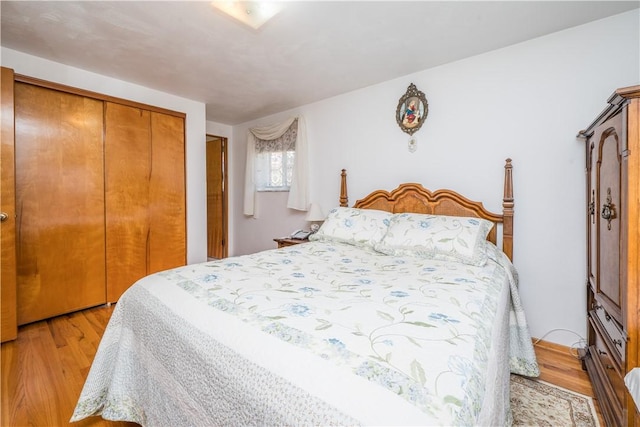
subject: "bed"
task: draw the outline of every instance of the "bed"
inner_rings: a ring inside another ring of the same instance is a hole
[[[149,426],[250,425],[510,425],[509,372],[536,377],[539,372],[517,289],[517,274],[510,260],[513,252],[513,196],[511,160],[506,159],[503,212],[499,215],[449,189],[432,192],[417,184],[402,184],[393,191],[377,190],[348,207],[346,172],[342,172],[340,202],[308,243],[158,272],[140,280],[120,298],[102,339],[71,421],[99,415],[106,419],[130,421]]]

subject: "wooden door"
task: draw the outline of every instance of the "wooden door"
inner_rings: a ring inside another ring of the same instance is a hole
[[[1,180],[0,189],[0,225],[1,229],[0,234],[1,257],[0,262],[0,301],[1,305],[0,338],[2,342],[15,339],[17,335],[16,296],[16,248],[15,233],[16,229],[15,192],[14,141],[14,75],[13,70],[2,67],[0,88],[1,114],[0,169]]]
[[[139,108],[105,102],[105,169],[106,245],[107,302],[117,301],[122,293],[136,281],[146,275],[149,268],[150,233],[148,213],[149,197],[149,184],[151,172],[151,139],[150,112]]]
[[[595,143],[593,151],[595,163],[593,189],[595,193],[595,203],[594,210],[595,228],[592,233],[595,240],[596,259],[597,265],[595,269],[597,273],[596,280],[597,285],[596,290],[598,299],[605,307],[607,312],[622,325],[621,298],[621,277],[620,262],[621,224],[620,217],[624,208],[621,204],[621,144],[622,114],[619,114],[597,128],[592,139]]]
[[[184,124],[184,118],[153,112],[151,116],[152,144],[152,167],[150,179],[149,213],[150,231],[149,251],[150,255],[148,274],[186,264],[186,214]]]
[[[184,118],[134,107],[107,102],[105,116],[106,212],[106,236],[107,300],[111,302],[118,300],[124,291],[142,277],[155,272],[186,264],[186,218],[184,146]]]
[[[15,142],[17,227],[17,301],[18,323],[22,324],[105,303],[105,277],[104,184],[102,139],[103,119],[103,103],[97,100],[28,84],[15,82]]]
[[[226,138],[207,135],[206,152],[207,186],[207,257],[219,259],[227,256],[227,205],[226,182]]]

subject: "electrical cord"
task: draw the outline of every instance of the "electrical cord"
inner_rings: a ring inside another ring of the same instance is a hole
[[[559,331],[563,331],[572,333],[580,338],[580,339],[572,344],[569,348],[569,354],[577,359],[580,359],[580,356],[578,352],[579,349],[586,347],[586,339],[579,334],[574,331],[568,329],[560,328],[555,328],[547,332],[541,337],[534,341],[533,345],[536,345],[548,335],[554,332]]]

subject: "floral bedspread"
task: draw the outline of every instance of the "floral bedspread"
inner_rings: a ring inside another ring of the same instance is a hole
[[[136,284],[118,302],[71,421],[101,414],[105,419],[134,421],[144,425],[294,425],[377,424],[452,425],[507,424],[511,421],[508,402],[509,371],[537,377],[538,369],[518,294],[515,270],[502,252],[491,246],[489,262],[483,267],[411,257],[394,257],[346,244],[314,242],[170,270],[147,277]]]

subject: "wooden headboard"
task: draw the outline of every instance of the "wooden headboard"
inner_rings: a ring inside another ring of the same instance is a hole
[[[482,202],[473,201],[452,190],[441,189],[433,192],[416,183],[408,183],[402,184],[390,192],[383,190],[378,190],[371,193],[364,198],[356,201],[353,207],[365,209],[374,209],[397,213],[402,213],[406,212],[483,218],[493,222],[494,225],[486,239],[497,245],[497,232],[498,224],[502,224],[502,250],[513,261],[513,228],[514,204],[511,159],[506,159],[504,169],[504,183],[503,210],[502,214],[493,213],[484,208]],[[343,168],[341,176],[340,206],[347,207],[348,203],[346,172]]]

